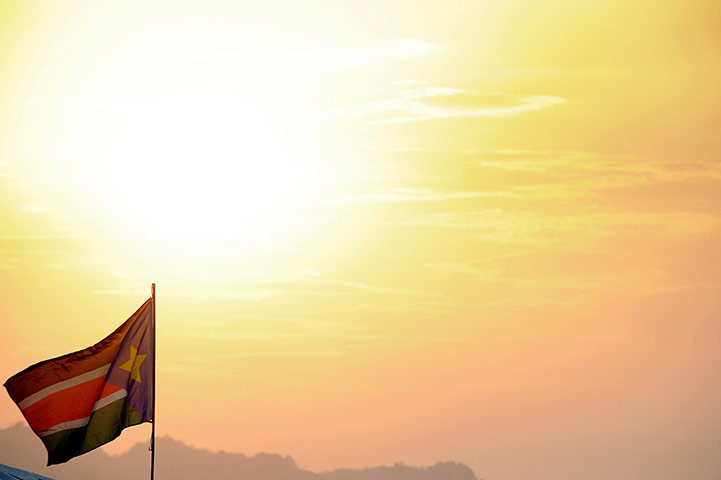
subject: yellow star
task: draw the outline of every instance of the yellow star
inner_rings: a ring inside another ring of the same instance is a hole
[[[141,379],[139,370],[142,363],[147,356],[148,355],[138,355],[136,347],[130,346],[130,359],[125,363],[118,368],[131,372],[130,378],[141,384]]]

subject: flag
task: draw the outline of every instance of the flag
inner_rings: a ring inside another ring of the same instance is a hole
[[[38,363],[9,378],[4,385],[13,401],[17,404],[32,430],[40,437],[48,452],[48,465],[63,463],[74,457],[90,451],[116,438],[124,428],[153,420],[153,348],[153,300],[149,299],[126,321],[112,333],[97,344],[82,350]]]

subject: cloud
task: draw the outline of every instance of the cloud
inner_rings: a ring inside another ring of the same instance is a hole
[[[47,234],[49,235],[41,234],[18,234],[14,235],[0,235],[0,240],[54,240],[77,239],[82,237],[75,235],[57,235]]]
[[[565,102],[563,98],[547,95],[520,95],[495,92],[491,93],[476,93],[454,88],[425,86],[404,90],[400,96],[379,101],[365,107],[363,113],[372,117],[369,123],[378,125],[383,124],[403,123],[455,118],[500,117],[514,116],[525,112],[547,108]]]
[[[404,172],[404,183],[432,189],[463,191],[465,196],[471,197],[473,192],[486,192],[487,198],[532,199],[593,199],[597,201],[607,198],[613,202],[609,196],[613,190],[626,189],[622,194],[629,194],[631,187],[660,187],[648,193],[661,193],[665,187],[696,190],[709,187],[721,181],[721,166],[718,162],[668,158],[652,158],[636,155],[586,151],[560,150],[497,150],[487,151],[439,150],[416,148],[389,148],[381,151],[370,150],[368,154],[379,156],[396,171]]]
[[[515,241],[523,243],[532,238],[534,244],[553,244],[572,243],[582,238],[594,238],[598,240],[630,230],[638,231],[641,229],[666,235],[677,235],[681,236],[708,233],[721,229],[721,217],[716,215],[694,212],[641,213],[613,212],[587,214],[547,215],[526,211],[492,209],[480,211],[450,212],[433,213],[418,215],[392,223],[399,226],[466,230],[473,236],[482,240],[504,242]]]
[[[47,213],[51,211],[48,207],[37,205],[27,205],[25,206],[18,207],[19,212],[23,213],[34,214]]]
[[[235,283],[235,287],[227,287],[227,281],[219,281],[222,276],[214,281],[203,284],[195,280],[189,289],[177,284],[167,286],[164,295],[181,298],[226,299],[249,301],[259,301],[271,298],[292,300],[294,304],[296,299],[345,297],[361,295],[365,296],[396,298],[411,298],[416,297],[426,299],[439,297],[439,293],[435,292],[377,285],[362,282],[329,278],[303,278],[279,280],[265,279],[258,279]],[[90,292],[95,295],[112,296],[138,296],[137,288],[126,288],[96,289]],[[220,287],[217,282],[225,286]]]
[[[478,167],[514,171],[524,171],[542,173],[549,177],[564,180],[564,187],[593,188],[615,188],[627,186],[688,181],[700,179],[709,180],[721,180],[721,164],[701,161],[653,159],[631,155],[607,154],[598,152],[574,151],[511,150],[500,150],[489,152],[465,152]]]
[[[651,264],[646,264],[635,259],[627,259],[611,253],[599,251],[569,250],[558,251],[547,248],[534,248],[511,254],[494,256],[483,259],[463,261],[426,263],[423,267],[443,274],[470,278],[477,282],[502,289],[506,294],[511,291],[526,292],[519,297],[515,295],[505,295],[505,300],[491,296],[486,299],[489,304],[511,304],[519,302],[523,304],[542,303],[575,304],[591,295],[611,294],[633,297],[698,288],[705,289],[720,289],[721,284],[701,281],[677,281],[671,274]]]
[[[183,54],[174,58],[187,61],[222,62],[241,62],[253,64],[261,68],[267,68],[275,66],[301,64],[305,67],[310,66],[317,68],[333,70],[375,68],[387,61],[413,59],[444,51],[439,45],[423,40],[411,38],[400,38],[377,43],[369,47],[341,45],[326,45],[309,48],[274,51],[260,51],[203,52]]]
[[[383,42],[369,48],[342,46],[332,46],[292,51],[287,54],[287,58],[293,61],[307,63],[309,62],[317,66],[332,69],[352,69],[376,67],[381,61],[397,59],[401,60],[417,58],[442,51],[441,47],[432,43],[421,40],[407,38]]]
[[[489,241],[507,242],[516,241],[525,242],[530,235],[540,231],[548,224],[548,220],[528,212],[512,212],[499,209],[492,209],[483,211],[431,213],[413,216],[407,219],[391,223],[397,226],[465,230],[471,233],[473,237]]]
[[[381,203],[390,202],[436,202],[480,198],[522,198],[521,194],[509,192],[465,191],[443,191],[431,189],[417,188],[394,188],[382,192],[362,193],[353,195],[339,196],[324,202],[327,204],[338,204],[372,202],[377,202]]]
[[[443,50],[440,46],[427,41],[409,38],[404,38],[384,42],[377,46],[374,50],[377,55],[382,57],[399,58],[415,58],[439,52]]]
[[[10,270],[19,268],[22,263],[23,263],[21,259],[16,257],[9,257],[7,258],[0,258],[0,270]]]
[[[345,195],[341,194],[329,199],[313,204],[330,205],[337,205],[363,203],[433,203],[465,200],[500,199],[521,201],[547,199],[566,199],[577,198],[585,196],[582,192],[566,191],[555,189],[551,186],[543,185],[533,186],[510,186],[504,190],[500,189],[490,190],[448,190],[428,188],[391,188],[385,191],[361,193]],[[431,183],[434,178],[430,177]]]
[[[428,85],[428,83],[424,81],[418,80],[408,79],[404,79],[402,80],[398,80],[391,82],[391,85],[397,86],[410,87],[416,87]]]

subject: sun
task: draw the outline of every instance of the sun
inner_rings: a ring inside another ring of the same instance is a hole
[[[180,119],[173,110],[140,112],[132,127],[121,135],[122,144],[116,145],[111,159],[106,166],[106,180],[115,195],[118,206],[128,214],[162,232],[191,237],[204,237],[250,235],[257,229],[256,222],[261,219],[269,223],[285,222],[291,211],[288,206],[302,201],[304,192],[312,189],[313,176],[304,174],[303,166],[309,159],[306,151],[288,149],[290,142],[273,125],[244,112],[230,112],[222,106],[206,105],[199,107],[186,107]]]
[[[333,159],[332,146],[342,143],[327,126],[336,121],[328,107],[339,94],[316,59],[299,56],[314,39],[305,39],[302,45],[274,31],[243,33],[231,25],[212,23],[213,28],[198,35],[187,35],[194,22],[181,19],[114,37],[103,44],[102,56],[94,48],[68,53],[63,77],[56,78],[51,92],[38,88],[29,97],[33,113],[15,124],[33,124],[33,129],[18,128],[12,133],[17,144],[43,150],[22,167],[51,186],[29,202],[63,214],[59,227],[64,235],[82,237],[103,259],[122,254],[149,263],[162,258],[169,264],[194,256],[200,259],[250,257],[283,250],[318,228],[356,176],[347,164]]]
[[[175,80],[173,91],[165,96],[152,96],[95,105],[113,115],[115,125],[109,135],[106,125],[96,136],[94,152],[80,156],[80,184],[93,187],[77,189],[87,196],[85,204],[103,214],[108,224],[122,232],[139,231],[159,244],[170,244],[206,254],[222,243],[241,246],[250,254],[293,239],[318,212],[318,208],[331,200],[339,173],[317,150],[312,111],[289,111],[283,99],[255,98],[247,91],[222,88],[215,91],[190,79],[184,83]],[[82,125],[91,137],[96,128],[91,122]],[[221,78],[225,72],[219,65],[216,75]],[[172,78],[173,70],[164,73]]]

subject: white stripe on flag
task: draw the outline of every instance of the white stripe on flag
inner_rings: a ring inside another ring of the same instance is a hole
[[[124,388],[120,390],[115,392],[101,399],[96,402],[93,408],[93,412],[102,408],[119,399],[123,398],[127,396],[127,392]]]
[[[86,417],[84,418],[75,420],[61,423],[54,426],[47,430],[43,431],[38,434],[41,437],[47,436],[60,431],[73,428],[81,427],[87,425],[89,422],[90,417]]]
[[[103,376],[107,373],[110,367],[110,363],[101,367],[49,386],[27,397],[18,403],[18,405],[21,410],[26,408],[52,394]]]
[[[41,438],[63,430],[81,427],[86,425],[89,423],[91,416],[89,416],[84,418],[61,423],[54,426],[47,430],[38,433]],[[121,399],[127,396],[127,391],[123,389],[98,400],[93,407],[93,412],[102,408],[117,400]]]

